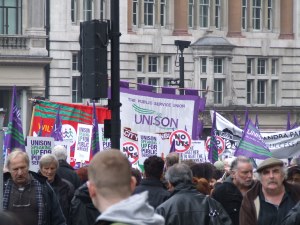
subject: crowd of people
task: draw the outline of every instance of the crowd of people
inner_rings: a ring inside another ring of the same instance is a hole
[[[62,146],[55,146],[51,154],[44,154],[39,161],[39,170],[36,174],[28,169],[30,164],[28,154],[20,149],[16,149],[9,154],[6,161],[6,172],[4,173],[3,210],[0,214],[0,224],[25,225],[119,225],[209,225],[300,225],[300,171],[299,160],[292,161],[290,166],[286,167],[281,159],[269,158],[264,160],[255,168],[251,159],[241,156],[211,163],[196,163],[190,160],[182,161],[177,153],[171,153],[164,159],[158,156],[151,156],[144,161],[143,165],[144,171],[133,168],[126,156],[116,149],[101,151],[94,156],[88,166],[75,170],[67,162],[67,150]]]

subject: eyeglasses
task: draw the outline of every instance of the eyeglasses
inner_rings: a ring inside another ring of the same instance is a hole
[[[14,202],[13,202],[12,206],[16,208],[25,208],[31,206],[31,202],[30,198],[31,194],[30,195],[31,190],[31,186],[30,184],[29,188],[25,189],[25,188],[20,189],[20,187],[17,192],[14,193],[19,195],[18,196],[14,198]]]

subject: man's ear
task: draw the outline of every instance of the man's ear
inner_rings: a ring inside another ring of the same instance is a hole
[[[96,188],[94,184],[92,182],[88,181],[87,180],[87,185],[90,197],[93,198],[96,196]]]
[[[137,184],[136,178],[133,176],[131,176],[130,189],[131,187],[131,193],[133,193],[136,187],[136,182]]]

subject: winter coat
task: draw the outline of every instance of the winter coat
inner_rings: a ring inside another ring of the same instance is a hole
[[[261,182],[257,182],[244,196],[241,207],[240,212],[240,220],[239,220],[241,225],[257,225],[258,221],[258,217],[260,208],[259,199],[259,194],[262,188]],[[297,202],[300,200],[300,187],[295,185],[290,184],[284,181],[283,183],[285,187],[285,191],[289,194],[294,201]]]
[[[282,225],[299,225],[300,223],[300,202],[298,202],[289,212],[285,218],[283,220],[281,224]]]
[[[204,225],[209,224],[212,219],[211,214],[211,210],[210,205],[212,201],[214,208],[219,214],[218,216],[220,220],[222,225],[232,225],[231,219],[223,208],[220,203],[209,197],[197,191],[192,184],[178,184],[168,200],[161,204],[156,210],[157,213],[161,215],[165,218],[165,225],[198,225],[202,224]]]
[[[71,202],[70,217],[69,216],[70,225],[91,225],[95,223],[96,219],[99,215],[99,211],[95,208],[89,195],[88,189],[86,183],[85,183],[76,190],[73,198]]]
[[[64,160],[59,160],[59,166],[57,170],[57,174],[58,174],[60,178],[68,180],[74,187],[75,191],[81,184],[81,182],[79,177],[72,166],[71,166]]]
[[[40,212],[37,214],[41,213],[41,217],[44,218],[40,225],[66,225],[66,222],[58,200],[55,193],[54,192],[50,185],[47,181],[47,178],[40,175],[34,172],[30,171],[29,172],[29,173],[34,181],[34,183],[37,183],[41,189],[41,200],[40,202],[38,198],[37,200],[37,204],[43,207],[37,207],[40,209],[44,209]],[[7,209],[9,203],[9,199],[12,186],[12,181],[11,176],[9,172],[8,172],[4,174],[4,180],[3,203],[3,210]]]
[[[167,200],[170,194],[164,187],[161,181],[157,179],[153,178],[148,178],[142,180],[139,186],[137,186],[133,194],[142,193],[140,192],[148,191],[148,198],[149,204],[155,208],[166,200]]]

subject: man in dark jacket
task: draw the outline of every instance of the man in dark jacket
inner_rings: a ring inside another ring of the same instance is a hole
[[[145,176],[146,178],[141,181],[140,185],[135,188],[134,194],[140,193],[144,191],[148,191],[148,198],[149,204],[155,208],[163,202],[169,197],[170,193],[166,190],[164,186],[160,180],[163,174],[164,162],[161,157],[155,156],[151,156],[144,161]]]
[[[284,218],[300,199],[300,190],[299,186],[289,184],[285,180],[285,172],[283,167],[283,163],[281,160],[273,158],[269,158],[260,163],[257,169],[259,180],[245,195],[243,199],[240,211],[240,225],[281,225]]]
[[[188,225],[211,224],[215,224],[211,221],[218,220],[220,221],[216,224],[228,225],[232,225],[231,219],[223,208],[220,203],[211,198],[200,193],[196,190],[192,183],[192,171],[187,165],[183,164],[175,164],[168,169],[165,176],[173,190],[170,198],[159,206],[156,210],[157,213],[161,215],[165,218],[165,225]]]
[[[77,189],[71,202],[70,219],[70,225],[93,225],[96,219],[100,214],[93,204],[88,192],[87,184],[85,183]]]
[[[243,195],[253,186],[253,167],[249,158],[243,156],[239,156],[231,163],[230,174],[223,183],[216,184],[215,188],[212,194],[212,198],[213,198],[222,204],[222,205],[231,218],[234,225],[239,225],[239,215],[241,204],[243,199]]]
[[[4,174],[3,208],[5,211],[9,211],[22,220],[23,225],[66,225],[65,219],[57,198],[55,193],[48,183],[46,178],[36,173],[29,171],[29,158],[26,152],[19,150],[15,150],[8,156],[6,165],[9,171],[9,173]]]
[[[81,182],[79,177],[72,166],[67,163],[67,150],[64,146],[60,145],[58,145],[53,148],[52,152],[56,157],[59,162],[59,167],[57,171],[57,173],[62,179],[66,179],[67,180],[73,185],[75,190],[81,185]]]

